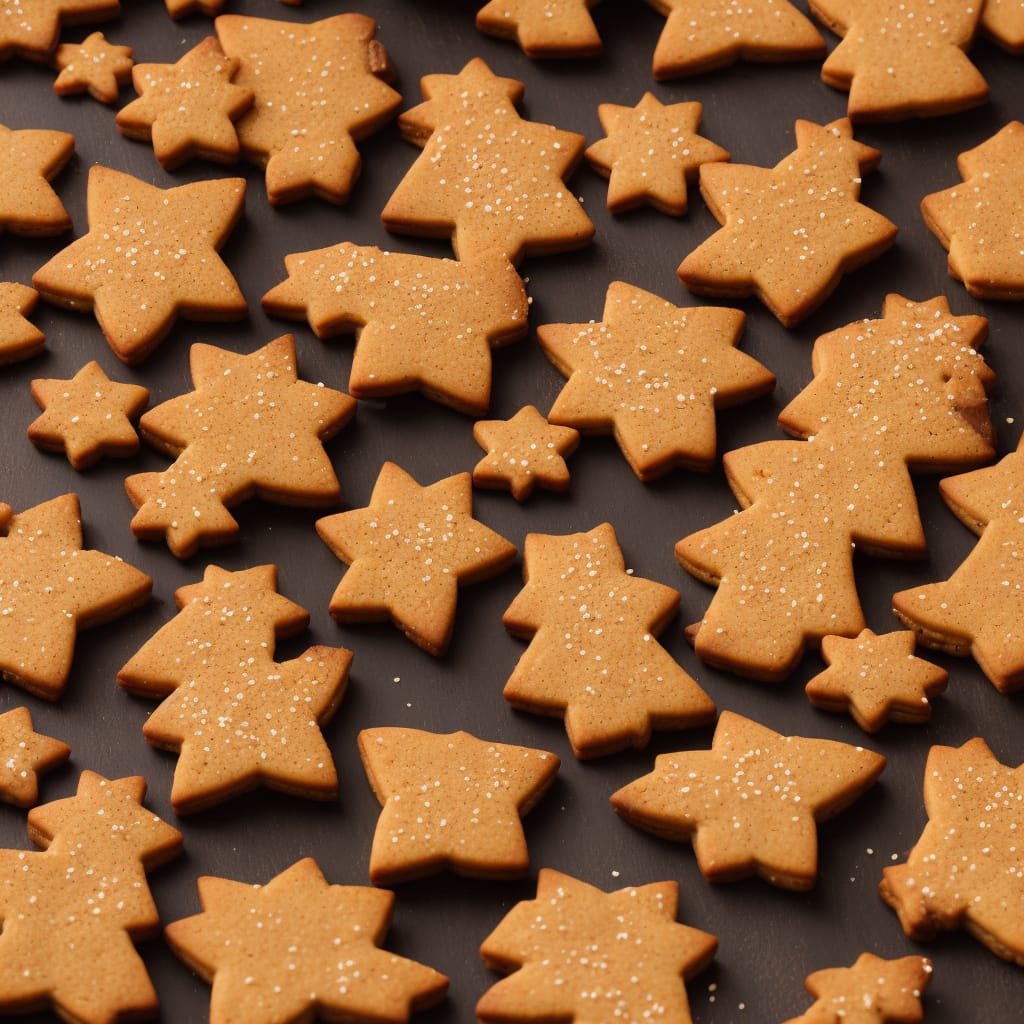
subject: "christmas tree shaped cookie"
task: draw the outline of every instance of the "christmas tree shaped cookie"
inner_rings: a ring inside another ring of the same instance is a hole
[[[0,799],[21,807],[31,807],[38,800],[38,776],[64,763],[70,755],[71,749],[67,744],[34,731],[31,714],[26,707],[16,707],[0,716]]]
[[[277,593],[277,571],[272,564],[232,573],[212,565],[207,568],[202,582],[180,588],[174,596],[180,613],[156,633],[118,674],[118,683],[135,694],[164,699],[142,729],[151,744],[180,753],[170,799],[177,814],[199,811],[261,784],[294,795],[330,800],[336,793],[337,777],[331,754],[320,729],[333,715],[344,695],[351,655],[347,650],[315,645],[290,662],[278,663],[273,658],[276,641],[301,631],[308,623],[308,612]]]
[[[425,102],[403,113],[398,121],[404,137],[424,149],[388,202],[381,216],[385,228],[400,233],[450,239],[459,260],[501,255],[516,265],[524,258],[580,248],[590,243],[595,228],[564,180],[575,168],[583,151],[583,136],[522,119],[515,108],[525,89],[520,81],[498,77],[477,57],[455,75],[436,74],[424,77],[421,84]]]
[[[74,136],[69,133],[44,129],[11,130],[0,123],[0,177],[4,181],[0,193],[0,234],[5,231],[28,237],[58,235],[71,227],[71,219],[56,193],[48,184],[68,162],[74,151]]]
[[[589,12],[600,0],[490,0],[476,15],[476,24],[481,31],[493,36],[515,40],[527,56],[533,58],[579,58],[595,56],[601,52],[602,42]]]
[[[943,297],[918,303],[890,294],[881,319],[859,322],[818,337],[813,354],[814,378],[780,415],[780,425],[801,440],[764,442],[730,452],[724,458],[726,474],[743,511],[678,542],[675,557],[693,575],[719,588],[701,622],[691,630],[697,653],[705,662],[760,679],[781,680],[793,669],[807,643],[815,645],[826,635],[856,636],[865,626],[853,574],[853,545],[866,555],[906,557],[922,555],[926,547],[910,472],[941,472],[982,462],[993,455],[993,435],[985,397],[994,377],[976,350],[985,338],[988,323],[980,316],[952,316]]]
[[[0,366],[32,357],[44,348],[45,335],[26,318],[34,311],[38,300],[38,293],[28,286],[14,282],[0,282]]]

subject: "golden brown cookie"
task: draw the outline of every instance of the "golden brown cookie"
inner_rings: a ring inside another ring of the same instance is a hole
[[[446,869],[469,877],[503,879],[524,877],[529,871],[529,856],[520,818],[534,807],[554,781],[560,762],[558,757],[545,751],[484,741],[462,731],[445,735],[404,728],[380,728],[360,731],[359,747],[368,780],[382,806],[370,855],[370,877],[375,885],[390,885],[434,874]]]
[[[557,536],[527,534],[524,561],[525,586],[504,614],[503,622],[511,634],[531,641],[505,687],[504,696],[515,708],[564,719],[573,751],[580,759],[602,756],[631,746],[641,748],[648,743],[653,729],[676,729],[705,725],[714,720],[715,703],[655,639],[677,612],[680,595],[674,589],[627,572],[613,527],[606,523],[586,533]]]
[[[83,548],[78,495],[66,494],[16,515],[8,504],[0,503],[0,609],[0,670],[6,680],[46,700],[56,700],[62,693],[70,671],[77,631],[105,623],[144,603],[150,597],[152,578],[116,557]]]
[[[500,256],[517,265],[525,256],[538,256],[585,247],[591,241],[595,228],[564,181],[576,167],[585,145],[582,135],[522,119],[515,108],[525,89],[522,82],[495,76],[483,59],[473,59],[456,75],[437,74],[424,77],[421,82],[425,102],[403,113],[398,120],[403,137],[424,149],[384,207],[381,221],[389,231],[427,237],[449,238],[460,261]]]
[[[331,600],[329,612],[339,623],[392,622],[412,641],[433,655],[442,655],[447,648],[454,625],[458,587],[494,577],[515,563],[516,546],[472,517],[472,487],[469,473],[458,474],[423,487],[396,464],[385,462],[376,481],[369,506],[330,516],[316,522],[317,531],[335,555],[349,566]]]
[[[101,32],[93,32],[81,44],[62,44],[57,48],[54,59],[54,67],[60,71],[52,87],[62,97],[88,92],[97,101],[107,104],[115,104],[118,100],[120,87],[128,83],[131,78],[133,64],[132,47],[109,43]]]
[[[117,17],[120,12],[120,0],[6,0],[3,7],[4,16],[0,22],[0,61],[16,55],[39,61],[46,61],[57,46],[62,25],[100,22]]]
[[[329,506],[338,500],[341,488],[323,444],[351,420],[357,404],[345,394],[298,378],[293,336],[284,334],[251,354],[241,355],[209,345],[192,345],[189,363],[195,390],[165,402],[143,415],[139,428],[147,441],[176,459],[166,471],[131,475],[124,484],[137,512],[130,525],[137,538],[164,539],[178,558],[189,558],[199,547],[225,544],[236,538],[239,528],[228,508],[254,496],[281,504],[311,507]]]
[[[483,961],[491,969],[511,975],[492,986],[477,1003],[476,1012],[481,1024],[538,1024],[542,1021],[643,1021],[657,1017],[667,1024],[692,1024],[685,984],[709,965],[717,949],[717,939],[711,934],[677,923],[678,883],[672,881],[629,887],[608,893],[552,869],[542,869],[538,874],[536,899],[517,903],[480,947]]]
[[[139,451],[139,438],[132,423],[149,401],[149,390],[142,386],[111,381],[97,361],[91,361],[79,370],[71,380],[36,379],[31,382],[32,396],[44,411],[29,425],[28,436],[33,443],[46,450],[64,452],[75,470],[85,469],[105,457],[128,457]]]
[[[613,434],[627,460],[641,481],[651,481],[680,466],[703,471],[712,468],[716,452],[715,411],[770,393],[775,386],[775,376],[757,361],[736,349],[746,318],[742,311],[721,307],[680,308],[651,293],[624,282],[613,282],[608,289],[601,323],[542,325],[536,333],[550,361],[569,378],[547,416],[552,423],[575,427],[585,434]]]
[[[137,64],[132,69],[132,82],[139,97],[118,111],[115,124],[126,137],[152,142],[156,159],[165,169],[171,170],[196,157],[222,163],[234,163],[240,155],[240,145],[235,123],[253,105],[254,91],[232,82],[240,65],[239,61],[224,54],[215,36],[208,36],[173,64]]]
[[[823,126],[802,119],[796,122],[797,148],[772,169],[723,162],[701,166],[701,192],[713,215],[724,226],[685,258],[677,270],[681,281],[696,294],[735,298],[756,294],[786,327],[793,327],[816,310],[835,289],[843,276],[876,258],[892,245],[898,229],[889,220],[859,202],[862,175],[878,166],[880,152],[854,140],[850,120],[842,119]]]
[[[165,6],[170,17],[176,20],[194,13],[201,13],[210,17],[216,16],[224,7],[228,0],[165,0]]]
[[[67,761],[72,749],[63,742],[34,731],[32,717],[27,707],[16,707],[0,716],[0,800],[22,807],[32,807],[38,800],[38,776],[55,768]]]
[[[517,340],[527,334],[528,300],[523,281],[506,260],[490,258],[464,262],[384,251],[376,247],[343,243],[323,249],[285,256],[288,278],[263,296],[263,308],[272,315],[309,322],[318,338],[354,333],[357,338],[348,389],[357,398],[380,398],[417,390],[428,397],[473,416],[487,413],[491,390],[491,349]]]
[[[360,169],[360,157],[355,144],[388,122],[401,102],[401,96],[385,83],[393,77],[384,47],[374,39],[375,20],[362,14],[346,13],[305,24],[225,14],[216,19],[216,32],[225,53],[241,62],[235,83],[254,92],[254,107],[236,124],[244,158],[265,169],[268,200],[276,206],[314,194],[333,203],[346,203]]]
[[[984,143],[959,155],[957,163],[964,184],[925,196],[921,203],[921,210],[928,227],[948,251],[948,268],[951,276],[962,281],[970,294],[983,299],[1024,299],[1024,247],[1021,239],[1024,232],[1024,122],[1012,121]]]
[[[1012,54],[1024,54],[1024,2],[1020,0],[984,0],[980,26],[983,32],[990,37],[999,45]]]
[[[243,212],[245,179],[213,179],[162,190],[120,171],[96,164],[90,169],[87,204],[89,232],[58,253],[33,275],[33,285],[46,300],[64,308],[83,311],[92,310],[112,349],[126,363],[135,364],[147,357],[172,328],[179,315],[192,320],[238,320],[247,313],[246,301],[218,252]]]
[[[999,762],[983,739],[977,737],[958,747],[932,746],[924,771],[924,802],[929,820],[905,863],[886,867],[879,890],[884,900],[896,911],[906,934],[916,941],[931,940],[948,930],[963,928],[997,955],[1024,967],[1024,874],[1021,870],[1020,838],[1024,828],[1024,765],[1012,768]]]
[[[387,933],[395,900],[394,893],[367,887],[329,885],[314,860],[305,857],[260,887],[215,877],[202,877],[197,881],[203,913],[168,924],[164,934],[175,954],[212,986],[209,1024],[278,1024],[318,1019],[356,1024],[403,1024],[414,1011],[427,1009],[444,999],[449,979],[430,968],[378,948]]]
[[[589,11],[600,0],[490,0],[476,15],[476,27],[488,35],[515,40],[529,58],[583,58],[597,56],[602,51],[602,42]]]
[[[26,318],[33,312],[38,301],[38,293],[29,286],[13,282],[0,282],[0,366],[30,358],[42,351],[46,339],[43,333]]]
[[[0,194],[0,235],[5,230],[18,235],[34,237],[60,234],[71,227],[71,219],[56,193],[48,184],[66,164],[74,152],[74,136],[64,132],[38,129],[12,130],[0,124],[0,180],[4,181]]]
[[[822,638],[821,655],[830,668],[808,681],[805,691],[812,705],[830,711],[849,712],[860,727],[870,733],[877,732],[886,722],[921,723],[928,721],[931,714],[929,699],[945,691],[949,675],[944,669],[914,655],[915,637],[912,631],[897,631],[880,636],[865,628],[855,639],[831,635]]]
[[[710,750],[665,754],[656,758],[654,771],[619,790],[611,798],[614,809],[631,824],[669,840],[692,843],[701,873],[710,882],[732,881],[755,874],[774,885],[791,890],[810,890],[817,877],[817,824],[845,809],[873,784],[887,764],[883,756],[860,747],[823,739],[785,736],[732,712],[722,711]]]

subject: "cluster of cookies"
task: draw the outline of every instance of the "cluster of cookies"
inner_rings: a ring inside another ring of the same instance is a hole
[[[756,296],[788,328],[820,308],[842,278],[892,246],[897,226],[860,201],[861,175],[878,167],[881,152],[854,139],[854,123],[958,112],[988,99],[988,86],[965,52],[980,26],[1013,53],[1024,51],[1024,7],[811,0],[812,14],[842,39],[822,66],[823,81],[850,93],[847,119],[795,123],[795,149],[771,168],[742,165],[700,133],[701,104],[643,97],[636,106],[601,105],[604,138],[585,149],[583,136],[522,117],[523,85],[474,58],[460,72],[425,76],[422,102],[398,116],[401,135],[422,150],[380,213],[392,233],[450,240],[455,259],[406,254],[348,241],[285,256],[285,278],[261,298],[267,314],[308,324],[318,338],[356,335],[348,393],[302,379],[291,334],[244,355],[203,343],[190,348],[192,390],[149,409],[147,388],[112,380],[92,361],[67,380],[36,378],[30,387],[41,409],[28,437],[80,469],[139,451],[139,435],[173,462],[125,479],[135,537],[163,542],[180,560],[239,538],[232,508],[249,499],[329,509],[342,492],[325,444],[353,419],[358,401],[415,392],[477,419],[491,406],[491,350],[528,334],[529,300],[520,262],[587,246],[595,227],[566,181],[582,158],[608,179],[608,209],[619,214],[644,204],[681,217],[694,181],[721,228],[682,259],[677,276],[693,294],[729,299]],[[944,297],[918,301],[889,294],[879,316],[818,337],[811,380],[778,417],[789,436],[728,451],[723,468],[742,511],[678,541],[676,560],[717,592],[688,636],[703,663],[765,681],[789,677],[812,646],[829,666],[807,684],[808,700],[875,732],[888,721],[923,723],[948,674],[915,654],[915,642],[973,658],[1002,693],[1024,686],[1023,446],[998,462],[987,398],[996,378],[981,356],[986,318],[955,315]],[[609,523],[579,533],[526,536],[523,587],[502,618],[509,633],[529,642],[503,691],[513,708],[563,719],[573,754],[586,760],[648,745],[653,731],[716,725],[710,749],[670,753],[610,798],[615,812],[635,827],[692,846],[701,873],[713,883],[757,875],[782,889],[809,890],[817,878],[817,823],[842,811],[875,783],[887,759],[858,745],[780,733],[716,703],[658,640],[679,609],[679,591],[631,572]],[[716,464],[716,412],[772,392],[774,373],[738,348],[746,316],[730,306],[683,307],[622,280],[609,285],[601,321],[538,325],[540,347],[566,380],[546,416],[529,404],[508,420],[478,419],[472,432],[485,454],[473,471],[422,484],[392,461],[382,465],[369,505],[320,517],[315,531],[346,568],[328,610],[343,625],[389,621],[424,651],[443,656],[453,635],[458,590],[512,568],[518,548],[473,515],[472,488],[565,490],[580,435],[612,435],[640,482]],[[372,17],[348,13],[304,23],[219,13],[222,2],[167,2],[170,15],[215,14],[214,33],[171,64],[132,64],[132,50],[94,35],[59,46],[60,24],[116,17],[118,0],[10,0],[0,52],[54,63],[57,91],[114,103],[130,77],[138,95],[115,118],[124,136],[150,142],[162,168],[245,159],[265,169],[267,201],[277,207],[311,196],[345,204],[361,167],[356,143],[389,122],[402,102]],[[306,630],[310,613],[280,593],[274,564],[232,571],[214,565],[175,594],[178,611],[121,668],[118,684],[159,703],[143,729],[148,743],[177,755],[170,801],[177,816],[199,813],[260,785],[310,799],[335,799],[338,774],[323,730],[344,698],[353,652],[320,644],[279,663],[275,645]],[[27,829],[41,852],[0,850],[0,1013],[52,1007],[65,1021],[98,1024],[156,1013],[156,993],[133,943],[160,927],[146,874],[181,851],[183,834],[144,808],[145,781],[82,772],[76,796],[32,808]],[[166,941],[212,988],[211,1021],[402,1020],[444,998],[447,977],[382,949],[395,896],[378,888],[332,885],[308,857],[258,887],[212,876],[198,881],[202,913],[167,926]],[[23,283],[0,283],[0,362],[37,356],[45,338],[29,320],[38,300],[93,315],[115,354],[129,366],[145,362],[178,320],[239,320],[249,306],[220,251],[245,210],[245,178],[214,178],[164,189],[99,164],[88,175],[88,227]],[[535,898],[515,905],[480,948],[486,966],[506,974],[476,1005],[480,1022],[691,1020],[685,984],[713,959],[717,938],[677,922],[678,884],[668,881],[604,892],[573,877],[541,868]],[[521,818],[543,798],[561,766],[555,753],[469,736],[389,726],[358,734],[365,774],[382,807],[368,864],[373,885],[396,885],[444,870],[487,879],[524,878],[531,870]],[[914,940],[962,926],[1001,957],[1024,964],[1024,870],[1015,835],[1024,824],[1024,781],[977,737],[959,747],[933,746],[924,775],[928,825],[904,863],[886,867],[879,891]],[[55,701],[68,683],[77,631],[109,622],[148,601],[154,581],[124,560],[84,547],[78,498],[70,494],[19,512],[0,503],[0,671],[34,696]],[[948,251],[949,271],[978,299],[1024,299],[1024,124],[1014,121],[958,161],[964,183],[923,198],[923,218]],[[698,73],[735,61],[824,58],[827,44],[810,19],[780,0],[725,4],[648,0],[668,18],[653,61],[657,80]],[[948,473],[942,496],[981,539],[951,579],[895,594],[894,611],[909,629],[880,636],[868,629],[854,577],[854,553],[900,559],[926,550],[911,473]],[[866,952],[852,966],[818,971],[806,980],[814,1004],[792,1024],[859,1018],[870,1024],[919,1020],[932,965],[917,955],[886,961]],[[73,225],[53,183],[75,149],[68,132],[0,127],[0,229],[30,238],[63,234]],[[476,16],[483,32],[516,39],[529,57],[587,57],[602,49],[587,0],[491,0]],[[0,798],[30,808],[38,798],[36,776],[68,760],[70,747],[36,732],[22,707],[0,717]],[[118,965],[102,984],[81,985],[81,956]]]

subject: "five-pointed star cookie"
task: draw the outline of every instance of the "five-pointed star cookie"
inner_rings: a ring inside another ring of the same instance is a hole
[[[921,997],[930,980],[932,969],[930,961],[920,956],[908,956],[895,960],[885,960],[870,953],[862,953],[853,966],[846,968],[829,968],[814,972],[805,980],[805,988],[816,1001],[804,1014],[786,1024],[917,1024],[924,1019]]]
[[[592,144],[585,152],[586,159],[598,172],[609,179],[607,206],[612,213],[622,213],[647,203],[666,214],[680,216],[687,212],[687,183],[697,180],[702,163],[730,160],[729,152],[698,134],[703,105],[697,101],[664,105],[648,91],[634,108],[602,103],[597,111],[606,137]]]
[[[983,739],[975,738],[958,747],[932,746],[925,766],[923,796],[929,820],[905,863],[886,867],[879,888],[882,898],[896,911],[906,934],[916,941],[935,939],[943,931],[963,928],[999,956],[1024,966],[1024,873],[1021,869],[1020,838],[1024,828],[1024,763],[1013,768],[999,762]]]
[[[885,758],[866,749],[830,740],[783,735],[727,710],[721,714],[710,751],[691,751],[658,756],[654,771],[619,790],[612,798],[613,808],[631,824],[671,840],[692,842],[701,873],[711,882],[731,881],[756,874],[771,883],[790,890],[808,890],[814,886],[817,872],[817,824],[844,809],[874,783],[886,764]]]
[[[136,474],[125,479],[126,492],[138,510],[130,525],[138,538],[163,539],[178,558],[187,558],[200,547],[227,543],[235,538],[240,527],[227,509],[253,496],[282,504],[315,507],[336,503],[341,488],[323,444],[352,419],[356,404],[348,395],[298,378],[293,337],[285,334],[247,356],[201,343],[191,346],[190,365],[195,390],[170,400],[145,413],[139,425],[145,439],[176,459],[164,472]]]
[[[1009,52],[1018,55],[1024,53],[1024,4],[1019,0],[985,0],[982,11],[981,29],[998,44]]]
[[[922,724],[931,714],[930,698],[942,693],[946,688],[948,674],[944,669],[914,655],[915,634],[909,630],[879,635],[865,628],[855,639],[830,634],[821,640],[822,655],[829,668],[809,681],[805,691],[812,705],[831,711],[848,711],[863,730],[875,733],[888,721]]]
[[[240,146],[235,123],[253,104],[253,90],[231,82],[241,64],[237,59],[226,57],[215,36],[209,36],[173,64],[136,64],[132,70],[132,83],[140,97],[119,110],[115,122],[125,137],[151,141],[156,158],[165,169],[171,170],[196,157],[230,164],[239,158]]]
[[[602,49],[602,42],[589,11],[600,0],[490,0],[476,15],[476,27],[489,35],[515,40],[529,58],[584,58],[598,55]]]
[[[484,1024],[533,1024],[540,1021],[639,1021],[657,1018],[675,1024],[692,1024],[685,984],[709,965],[718,947],[715,936],[677,922],[678,883],[672,881],[629,887],[607,893],[570,876],[545,868],[538,874],[536,899],[517,903],[482,944],[480,952],[486,966],[510,975],[490,988],[476,1005],[477,1018]]]
[[[120,171],[96,164],[90,169],[87,202],[89,232],[61,251],[33,275],[33,285],[46,300],[69,309],[92,311],[116,355],[129,365],[142,361],[170,331],[178,316],[195,320],[236,320],[246,315],[245,297],[217,252],[244,211],[245,179],[213,179],[162,190]]]
[[[479,421],[473,427],[474,439],[487,454],[478,462],[473,471],[473,483],[481,488],[509,490],[517,501],[526,500],[537,485],[545,489],[562,492],[568,489],[570,477],[564,457],[576,450],[580,434],[573,428],[552,425],[534,406],[528,405],[519,410],[511,419]]]
[[[330,614],[341,623],[392,621],[413,643],[438,656],[446,651],[454,625],[458,587],[495,576],[515,562],[516,546],[472,517],[472,487],[469,473],[455,475],[423,487],[396,464],[385,462],[376,481],[369,506],[320,519],[316,530],[335,555],[349,566],[330,602]]]
[[[26,318],[33,312],[38,301],[38,293],[29,286],[14,282],[0,282],[0,366],[32,357],[43,349],[45,338],[43,333]]]
[[[276,206],[314,194],[333,203],[346,203],[361,166],[356,144],[391,119],[402,97],[385,83],[392,75],[384,47],[374,39],[375,20],[362,14],[344,13],[305,25],[237,15],[219,15],[215,29],[225,54],[240,61],[235,84],[254,91],[254,107],[236,124],[244,158],[266,169],[267,199]]]
[[[983,299],[1024,299],[1024,123],[1013,121],[980,145],[959,155],[957,163],[964,184],[924,196],[920,207],[926,223],[948,252],[948,268],[951,276],[962,281],[970,294]]]
[[[0,503],[0,610],[0,670],[7,680],[46,700],[58,699],[69,675],[77,631],[108,622],[147,601],[153,584],[151,578],[120,559],[94,550],[83,550],[78,496],[68,493],[16,515],[8,504]]]
[[[44,411],[28,428],[29,439],[39,447],[52,451],[65,452],[72,467],[77,470],[85,469],[105,457],[128,457],[139,451],[139,438],[132,423],[149,401],[149,390],[142,386],[111,381],[97,361],[91,361],[79,370],[71,380],[53,379],[34,379],[31,384],[32,395]]]
[[[624,455],[641,481],[651,481],[678,466],[705,471],[712,466],[716,451],[715,411],[772,392],[776,377],[758,362],[735,348],[746,319],[742,311],[721,307],[680,308],[655,295],[623,282],[613,282],[608,288],[602,322],[586,324],[555,324],[539,326],[536,333],[550,361],[569,378],[547,415],[550,422],[574,427],[586,434],[613,433]]]
[[[500,879],[523,877],[529,870],[529,856],[520,818],[533,808],[553,782],[559,767],[559,758],[545,751],[484,741],[464,732],[443,735],[406,728],[364,729],[359,735],[359,747],[369,782],[382,806],[370,855],[370,877],[375,885],[389,885],[434,874],[447,868],[463,876]]]
[[[45,61],[57,47],[62,23],[67,24],[91,23],[112,19],[120,13],[120,0],[3,0],[0,9],[0,61],[12,55],[18,55],[38,61]]]
[[[71,219],[56,193],[48,184],[68,162],[74,152],[74,136],[68,133],[41,129],[11,130],[0,123],[0,179],[4,183],[0,193],[0,235],[5,230],[28,237],[57,235],[71,227]]]
[[[654,53],[653,70],[655,79],[664,80],[699,73],[729,65],[738,60],[773,62],[818,59],[826,53],[825,41],[810,21],[792,4],[784,0],[744,0],[743,4],[728,0],[647,0],[648,4],[668,18]]]
[[[322,1019],[357,1024],[403,1024],[413,1011],[427,1009],[444,999],[449,979],[430,968],[380,949],[388,929],[395,900],[392,892],[367,887],[329,885],[312,857],[297,862],[264,885],[251,885],[215,877],[202,877],[197,881],[203,913],[167,925],[165,936],[177,956],[212,986],[209,1024],[281,1024],[286,1021]]]
[[[63,44],[58,47],[54,59],[54,66],[60,71],[54,83],[54,89],[61,97],[87,92],[100,103],[111,104],[117,103],[120,87],[130,80],[133,66],[132,47],[109,43],[100,31],[90,34],[81,44]]]
[[[70,755],[71,749],[67,744],[34,731],[31,714],[26,707],[18,707],[0,715],[0,799],[20,807],[32,807],[38,799],[38,775],[49,771],[64,763]]]
[[[879,256],[892,245],[898,228],[887,219],[859,202],[861,175],[877,167],[880,152],[854,140],[850,120],[842,119],[823,126],[799,119],[796,123],[797,149],[772,168],[723,163],[706,164],[701,167],[701,193],[722,228],[686,257],[677,270],[684,284],[698,294],[735,298],[756,294],[787,328],[794,326],[810,314],[834,291],[842,276]]]

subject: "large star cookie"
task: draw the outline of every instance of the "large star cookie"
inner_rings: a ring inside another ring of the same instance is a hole
[[[601,52],[602,42],[589,11],[600,0],[491,0],[476,14],[476,25],[482,31],[493,36],[515,40],[527,56],[533,58],[581,58],[595,56]]]
[[[57,195],[48,183],[67,163],[74,151],[74,136],[64,132],[41,129],[11,130],[0,123],[0,180],[4,181],[0,194],[0,233],[6,230],[15,234],[32,237],[59,234],[71,228],[71,219]]]
[[[26,318],[33,312],[38,301],[38,293],[29,286],[13,282],[0,282],[0,366],[32,357],[43,349],[45,338],[43,333]]]
[[[38,776],[53,769],[67,761],[72,749],[63,742],[34,731],[31,714],[26,707],[16,707],[0,716],[0,799],[21,807],[31,807],[38,800]]]
[[[57,46],[62,25],[97,22],[115,18],[120,12],[120,0],[4,0],[0,7],[0,61],[17,54],[36,61],[46,61]]]
[[[107,104],[115,104],[118,100],[120,88],[130,80],[133,64],[132,47],[108,43],[101,31],[90,34],[81,44],[63,44],[58,47],[54,59],[54,66],[60,71],[53,85],[58,95],[67,96],[87,92],[97,101]]]

